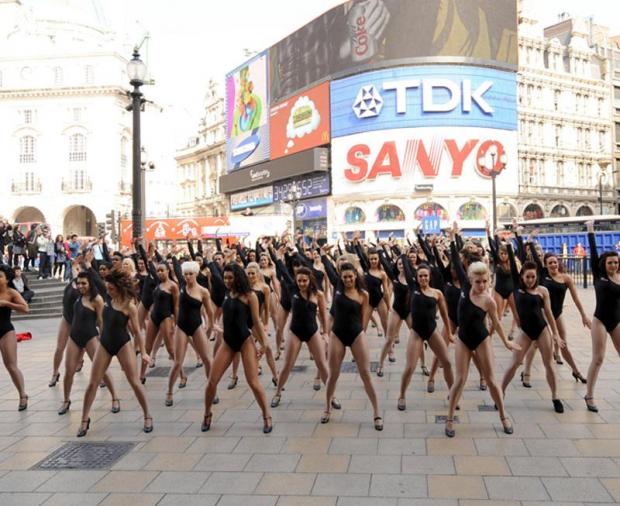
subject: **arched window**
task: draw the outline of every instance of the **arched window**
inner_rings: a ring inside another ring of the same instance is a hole
[[[497,214],[498,220],[503,221],[509,221],[517,217],[517,210],[512,204],[505,202],[498,204],[497,210]]]
[[[354,206],[345,209],[345,224],[352,224],[363,223],[367,220],[364,212],[361,208]]]
[[[384,204],[379,207],[376,212],[376,220],[379,222],[386,222],[405,221],[405,216],[402,210],[397,206],[390,204]]]
[[[20,142],[19,161],[21,164],[32,163],[36,163],[36,137],[29,135],[20,137]]]
[[[544,218],[544,213],[541,206],[535,203],[532,203],[525,207],[523,214],[523,218],[527,220],[536,219],[540,219]]]
[[[576,216],[591,216],[594,214],[592,208],[586,205],[579,207],[576,213]]]
[[[69,161],[86,161],[87,157],[86,140],[86,136],[80,133],[76,133],[69,136]]]
[[[466,221],[481,220],[485,220],[487,217],[487,213],[485,209],[482,205],[477,202],[469,202],[462,205],[459,209],[457,215],[457,219]]]
[[[555,218],[567,217],[571,214],[570,213],[567,207],[561,204],[558,204],[552,208],[550,215],[550,217]]]
[[[435,203],[426,203],[421,205],[416,209],[414,214],[414,218],[419,221],[426,217],[436,216],[443,220],[449,220],[449,215],[445,208],[439,204]]]

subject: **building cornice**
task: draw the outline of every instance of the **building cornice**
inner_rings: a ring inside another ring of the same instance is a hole
[[[128,94],[128,90],[121,87],[112,85],[114,86],[89,86],[73,87],[51,88],[18,89],[0,90],[0,100],[41,98],[80,96],[116,96],[120,95],[125,96]]]

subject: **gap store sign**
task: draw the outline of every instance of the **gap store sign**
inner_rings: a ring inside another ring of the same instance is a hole
[[[486,68],[461,65],[428,65],[422,66],[400,67],[366,73],[331,82],[331,122],[332,138],[341,137],[363,132],[420,127],[452,127],[456,126],[513,130],[517,128],[516,73]]]

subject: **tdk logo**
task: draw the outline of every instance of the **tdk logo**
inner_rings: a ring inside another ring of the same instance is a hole
[[[484,113],[492,115],[495,111],[483,96],[493,87],[493,81],[485,81],[473,90],[471,79],[464,79],[458,82],[442,78],[431,78],[429,79],[407,79],[395,81],[385,81],[382,85],[383,92],[395,93],[395,112],[399,115],[407,114],[407,95],[414,90],[421,94],[422,113],[436,113],[449,112],[458,108],[465,113],[471,112],[474,104]],[[359,90],[353,105],[353,110],[358,119],[365,119],[379,116],[384,106],[384,98],[374,85],[365,85]]]

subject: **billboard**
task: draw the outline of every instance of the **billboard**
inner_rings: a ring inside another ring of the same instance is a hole
[[[517,130],[516,73],[480,67],[452,65],[429,65],[404,67],[369,72],[340,80],[331,83],[331,99],[332,137],[340,137],[362,132],[403,128],[454,126],[490,128]]]
[[[269,158],[268,114],[269,108],[267,65],[267,52],[263,52],[228,74],[226,76],[226,112],[227,134],[227,162],[229,171],[260,162]]]
[[[217,227],[226,226],[230,223],[228,217],[187,217],[183,218],[178,218],[146,219],[144,223],[144,228],[143,235],[146,242],[162,240],[185,240],[188,236],[193,239],[203,237],[205,230],[209,227]],[[121,219],[121,244],[129,247],[132,243],[132,220],[128,219]]]
[[[266,187],[260,188],[237,193],[231,194],[230,199],[230,207],[232,211],[242,210],[250,208],[265,206],[273,203],[273,186],[268,186]]]
[[[300,191],[300,199],[329,195],[331,189],[330,184],[330,177],[328,172],[321,173],[309,174],[296,178],[278,182],[273,185],[273,201],[277,202],[281,201],[286,203],[289,199],[288,194],[294,183]]]
[[[348,195],[352,194],[410,196],[415,192],[416,185],[431,185],[445,194],[466,195],[489,194],[491,186],[489,171],[482,165],[491,166],[495,160],[495,170],[501,172],[496,179],[497,191],[503,195],[515,195],[518,191],[517,148],[516,132],[496,129],[456,127],[429,127],[412,129],[396,129],[363,133],[332,139],[332,195]],[[500,158],[504,153],[507,157],[506,166],[502,171]]]
[[[270,98],[276,102],[326,78],[348,75],[365,70],[400,65],[407,62],[419,63],[431,56],[434,61],[479,63],[517,69],[517,1],[513,0],[351,0],[328,11],[270,48],[269,55]]]
[[[305,91],[273,106],[270,111],[269,129],[270,141],[270,155],[273,159],[329,143],[330,139],[330,116],[329,83],[324,83]]]

